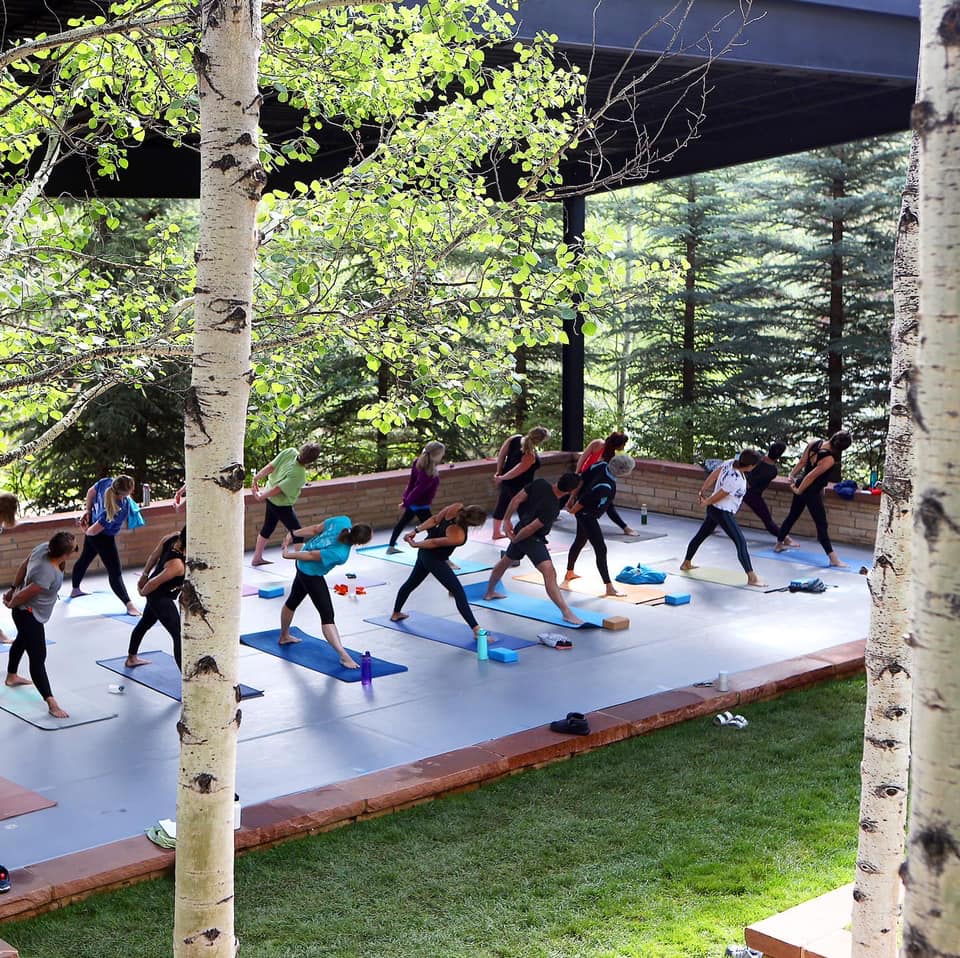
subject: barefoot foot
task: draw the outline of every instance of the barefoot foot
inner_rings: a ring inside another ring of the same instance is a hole
[[[7,635],[0,629],[0,644],[11,644],[14,640]]]
[[[626,593],[619,591],[616,587],[611,584],[607,584],[605,594],[611,597],[625,597]]]
[[[150,664],[150,660],[145,659],[135,655],[132,655],[127,657],[123,665],[128,668],[133,668]]]
[[[679,567],[681,571],[690,571],[699,568],[694,564],[689,560],[685,560]]]
[[[406,613],[402,612],[395,612],[391,614],[390,619],[392,621],[401,621],[408,618],[410,616]]]
[[[63,709],[59,705],[52,697],[47,699],[49,714],[54,717],[64,719],[69,717],[69,714]]]
[[[26,686],[34,684],[30,680],[23,678],[18,675],[8,673],[8,674],[5,680],[5,686],[10,687]]]
[[[280,645],[295,644],[300,643],[302,639],[288,635],[290,634],[285,635],[281,634],[278,644]]]
[[[628,536],[635,536],[639,534],[637,530],[631,527],[627,526],[622,530],[622,534]]]
[[[759,579],[759,577],[755,574],[749,574],[747,582],[748,586],[757,587],[765,587],[767,583]]]
[[[783,544],[788,547],[795,547],[799,544],[789,536],[788,536],[783,540]]]
[[[563,614],[564,621],[572,625],[576,625],[578,626],[583,624],[583,620],[571,612],[567,611],[569,612]]]
[[[340,661],[342,666],[349,669],[358,669],[360,668],[359,664],[354,661],[350,656],[345,654],[346,655],[340,656]]]
[[[508,596],[504,593],[493,591],[489,591],[482,596],[484,600],[504,599]]]
[[[126,604],[126,613],[131,616],[138,617],[141,615],[141,611],[131,602]]]
[[[271,560],[261,559],[251,559],[251,566],[256,567],[269,564],[273,564]]]
[[[785,552],[788,546],[785,541],[781,542],[778,541],[773,548],[774,553],[780,553]]]
[[[73,588],[70,594],[70,598],[75,598],[89,594],[78,588]]]
[[[571,581],[575,579],[580,578],[580,575],[571,570],[566,573],[564,577],[564,582]]]

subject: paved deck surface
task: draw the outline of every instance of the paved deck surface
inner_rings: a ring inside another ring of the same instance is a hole
[[[772,588],[799,577],[817,574],[832,587],[823,595],[772,594],[669,576],[665,588],[692,594],[690,605],[646,607],[574,595],[575,603],[631,619],[628,631],[570,630],[574,650],[524,649],[513,666],[481,661],[460,649],[368,625],[363,618],[388,612],[408,568],[371,557],[353,557],[345,569],[388,582],[359,599],[335,598],[338,625],[347,645],[408,666],[409,672],[375,679],[372,689],[340,681],[250,649],[241,648],[240,681],[265,690],[264,697],[244,702],[238,759],[238,792],[247,807],[534,729],[573,710],[587,713],[715,677],[720,670],[736,674],[864,638],[870,600],[865,577],[758,558],[754,565]],[[123,696],[107,691],[119,679],[95,661],[125,653],[130,626],[120,619],[76,616],[68,603],[60,603],[49,625],[48,667],[56,697],[68,711],[73,694],[114,706],[118,718],[54,732],[41,730],[0,711],[3,777],[57,802],[57,806],[0,821],[0,860],[12,870],[137,835],[160,818],[174,817],[179,703],[130,681]],[[651,514],[650,527],[666,536],[628,545],[609,527],[610,571],[641,562],[674,573],[697,522]],[[458,621],[453,602],[432,578],[413,595],[407,608]],[[243,631],[275,628],[283,599],[243,598]],[[490,628],[533,640],[542,627],[535,621],[480,609],[477,618]],[[737,568],[733,545],[717,534],[702,545],[698,563]],[[273,566],[244,570],[247,584],[290,581],[293,567],[272,551]],[[296,625],[319,635],[317,614],[307,602],[298,610]],[[470,542],[456,555],[488,560],[495,546]],[[145,639],[142,649],[169,649],[169,639],[158,625]],[[872,559],[864,549],[839,547],[839,553],[858,568]],[[568,517],[550,538],[557,543],[571,540],[573,523]],[[542,597],[542,587],[509,579],[510,589]],[[753,551],[770,546],[770,538],[749,530],[747,537]],[[586,574],[594,569],[592,551],[585,549],[577,568]],[[88,576],[84,587],[107,591],[106,577]],[[132,594],[137,569],[125,576]],[[484,579],[478,574],[464,577],[466,583]],[[638,526],[638,514],[625,517]]]

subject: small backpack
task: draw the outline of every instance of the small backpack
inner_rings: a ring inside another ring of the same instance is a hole
[[[668,576],[664,573],[643,565],[637,567],[627,566],[616,576],[616,581],[627,584],[641,585],[644,584],[662,584]]]

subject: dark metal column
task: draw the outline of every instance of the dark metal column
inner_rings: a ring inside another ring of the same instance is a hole
[[[566,451],[581,451],[584,443],[584,368],[585,356],[582,318],[579,313],[574,318],[563,321],[563,327],[569,341],[562,346],[562,449]],[[563,202],[564,224],[564,242],[574,253],[576,263],[583,251],[586,204],[584,195],[565,198]],[[578,295],[574,300],[575,309],[579,301]]]

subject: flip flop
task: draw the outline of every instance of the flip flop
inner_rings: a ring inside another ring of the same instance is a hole
[[[0,866],[0,893],[10,892],[11,887],[10,877],[8,869],[4,866]]]
[[[714,717],[713,722],[714,725],[720,727],[728,725],[732,723],[734,719],[733,713],[726,711],[718,714]]]
[[[538,641],[548,647],[560,650],[567,650],[572,649],[573,643],[562,635],[557,633],[546,632],[538,634]]]
[[[748,726],[749,724],[748,720],[743,715],[734,715],[730,721],[727,724],[731,727],[742,729]]]

